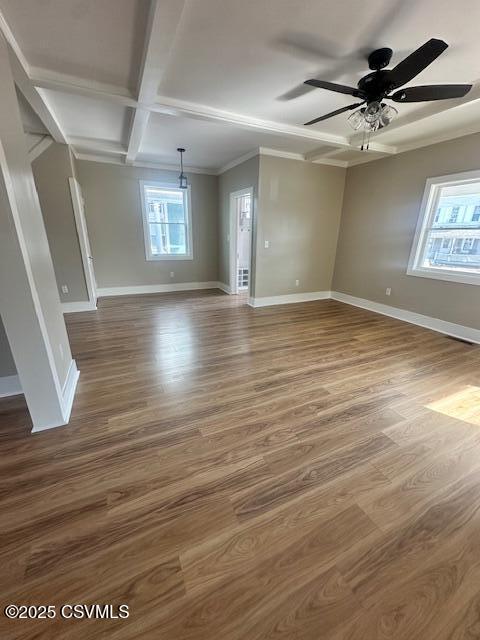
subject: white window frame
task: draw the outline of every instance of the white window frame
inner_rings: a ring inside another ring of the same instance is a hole
[[[407,275],[475,285],[480,285],[480,275],[460,271],[454,272],[447,269],[420,267],[426,244],[430,219],[434,217],[438,204],[439,195],[442,187],[454,184],[466,184],[470,182],[480,182],[480,170],[464,172],[437,177],[427,179],[409,260],[407,271]]]
[[[149,180],[139,180],[141,200],[143,227],[144,236],[145,256],[147,261],[156,261],[160,260],[164,261],[193,260],[193,245],[192,222],[191,189],[190,185],[184,190],[180,190],[177,183],[167,182],[161,182]],[[179,191],[183,191],[183,202],[186,213],[186,234],[187,252],[184,254],[164,254],[154,255],[151,251],[151,241],[146,200],[145,199],[145,188],[150,186],[166,190]]]

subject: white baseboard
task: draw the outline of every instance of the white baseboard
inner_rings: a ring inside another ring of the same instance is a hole
[[[0,377],[0,398],[22,394],[23,392],[18,375],[13,375],[11,376],[6,376]]]
[[[89,301],[81,301],[79,302],[66,302],[61,304],[63,314],[64,313],[68,313],[89,311],[93,311],[97,309],[96,305]]]
[[[211,281],[207,282],[200,282],[178,283],[167,284],[147,285],[126,286],[116,287],[104,287],[97,290],[98,297],[102,297],[128,295],[133,295],[155,293],[163,293],[179,291],[184,291],[206,289],[214,289],[219,288],[219,283],[216,281]]]
[[[76,361],[72,359],[69,368],[65,382],[62,391],[62,403],[63,407],[62,411],[66,424],[69,421],[71,412],[76,389],[80,373],[76,365]]]
[[[35,433],[66,425],[69,421],[73,404],[76,389],[80,373],[76,365],[76,361],[72,359],[69,368],[65,382],[62,389],[61,409],[63,420],[56,424],[42,425],[33,426],[32,433]]]
[[[410,311],[360,298],[339,292],[333,291],[331,297],[335,300],[391,317],[413,324],[427,328],[440,333],[478,344],[480,344],[480,330],[454,323],[416,313]]]
[[[249,298],[249,305],[256,308],[259,307],[297,303],[328,299],[332,296],[330,291],[320,291],[318,292],[311,292],[281,295],[276,296]]]
[[[217,281],[217,288],[221,290],[230,295],[231,293],[231,287],[228,285],[224,283],[219,281],[218,283]]]

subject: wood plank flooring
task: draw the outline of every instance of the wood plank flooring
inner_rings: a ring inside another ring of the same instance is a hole
[[[1,604],[67,604],[129,604],[130,617],[125,620],[0,620],[0,639],[26,640],[454,640],[480,638],[480,349],[411,325],[330,300],[252,310],[241,298],[212,291],[101,299],[98,311],[66,316],[72,347],[81,375],[70,426],[32,436],[22,397],[0,401],[0,518]]]

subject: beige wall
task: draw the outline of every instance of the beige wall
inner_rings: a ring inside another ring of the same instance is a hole
[[[219,242],[218,255],[218,280],[226,285],[230,285],[229,232],[230,234],[230,193],[251,187],[253,187],[253,200],[254,222],[255,222],[257,197],[258,191],[259,155],[244,162],[221,174],[219,178],[218,193],[219,208],[218,227],[218,238]]]
[[[217,176],[188,173],[188,179],[191,186],[193,241],[193,260],[146,261],[145,254],[139,180],[170,181],[176,185],[178,176],[176,172],[154,170],[77,160],[76,167],[85,200],[85,210],[98,287],[117,287],[192,282],[217,281]],[[169,276],[172,270],[175,274],[173,278]]]
[[[16,375],[17,372],[11,351],[2,321],[0,317],[0,377]]]
[[[337,291],[475,328],[480,328],[480,287],[405,275],[425,185],[426,178],[480,168],[480,133],[397,155],[348,169],[341,226],[337,252],[333,287]],[[391,296],[387,297],[384,290],[388,287],[392,288]]]
[[[74,176],[68,146],[60,144],[51,144],[31,165],[40,202],[55,272],[61,302],[88,301],[88,296],[69,185],[69,177]],[[68,294],[62,293],[61,288],[65,284],[69,290]]]
[[[263,155],[260,160],[256,255],[255,298],[306,292],[329,291],[331,286],[337,239],[341,213],[346,169]],[[269,241],[271,247],[264,249],[265,239]],[[294,285],[298,278],[299,286]]]

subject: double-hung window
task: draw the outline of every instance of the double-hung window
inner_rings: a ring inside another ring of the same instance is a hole
[[[458,174],[432,178],[427,181],[412,249],[407,274],[470,284],[480,284],[480,170]]]
[[[179,189],[175,184],[141,181],[140,183],[143,217],[143,222],[146,260],[188,260],[193,258],[192,249],[191,210],[190,186],[186,189]]]

